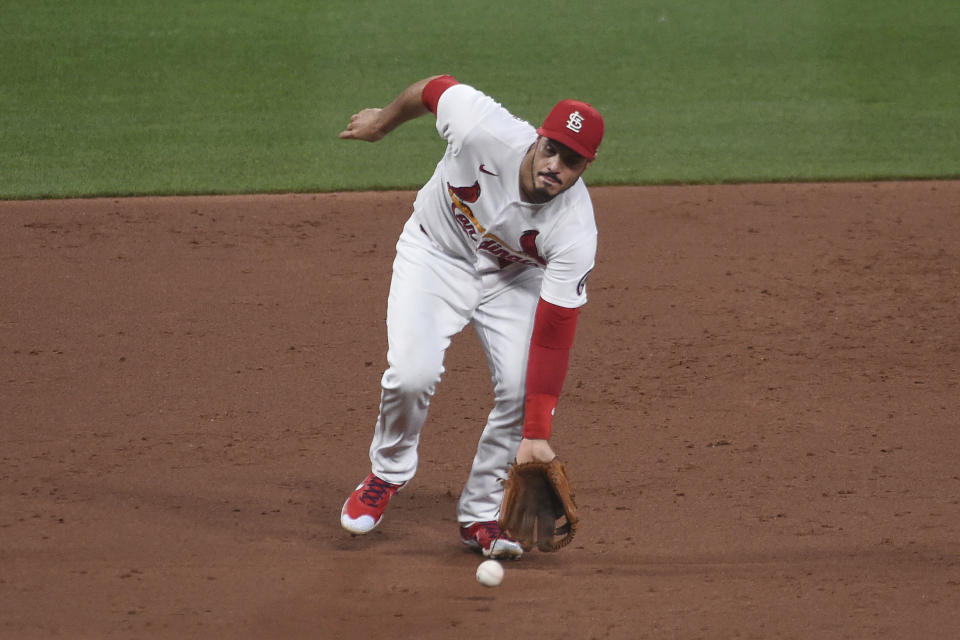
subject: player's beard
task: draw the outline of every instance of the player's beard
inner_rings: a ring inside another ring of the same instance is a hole
[[[536,158],[539,145],[539,141],[534,144],[533,156],[530,165],[531,189],[528,195],[532,204],[542,204],[548,202],[565,190],[565,187],[553,195],[546,189],[542,187],[538,187],[536,179],[538,175],[549,175],[555,177],[555,174],[546,172],[536,173]]]

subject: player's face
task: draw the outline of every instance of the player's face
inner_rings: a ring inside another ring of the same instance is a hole
[[[542,136],[535,143],[532,157],[528,190],[533,202],[546,202],[575,184],[591,162],[564,145]]]

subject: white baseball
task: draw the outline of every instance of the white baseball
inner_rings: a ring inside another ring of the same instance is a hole
[[[476,576],[478,582],[482,585],[488,587],[495,587],[501,584],[504,576],[504,570],[501,564],[497,560],[489,559],[480,563],[477,569]]]

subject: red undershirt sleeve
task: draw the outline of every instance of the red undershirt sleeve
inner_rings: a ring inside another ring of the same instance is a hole
[[[540,299],[537,307],[527,366],[525,410],[523,428],[523,437],[529,439],[550,439],[553,416],[568,368],[570,351],[572,347],[579,310],[557,306]]]
[[[437,106],[440,97],[446,89],[459,83],[453,76],[447,75],[443,75],[430,80],[425,86],[421,94],[421,99],[424,105],[431,113],[436,114]]]

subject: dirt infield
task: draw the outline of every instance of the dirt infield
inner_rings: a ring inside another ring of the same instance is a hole
[[[369,470],[367,455],[385,355],[385,300],[395,240],[413,202],[411,193],[112,199],[0,203],[0,638],[569,638],[573,639],[704,638],[955,638],[960,628],[960,444],[957,436],[960,411],[960,182],[594,188],[601,242],[553,440],[576,486],[584,523],[574,544],[557,554],[532,553],[508,567],[502,587],[485,589],[473,580],[478,558],[458,543],[454,506],[490,402],[489,373],[472,330],[454,342],[424,436],[419,475],[392,505],[382,526],[367,537],[352,538],[338,526],[341,502]]]

